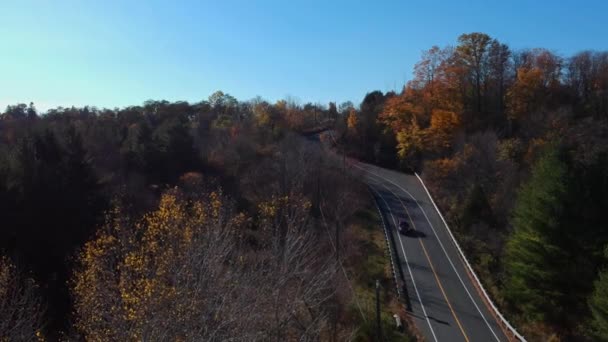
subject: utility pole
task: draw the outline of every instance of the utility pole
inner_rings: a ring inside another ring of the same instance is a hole
[[[380,284],[379,280],[376,280],[376,315],[377,331],[377,335],[378,341],[382,341],[381,317],[380,308]]]
[[[344,176],[346,171],[345,168],[346,161],[345,158],[345,149],[344,142],[342,142],[342,162],[343,172],[343,176]]]
[[[336,242],[336,259],[339,263],[340,251],[340,239],[339,234],[340,228],[339,230],[340,225],[339,220],[340,219],[336,220],[336,232],[335,236]]]
[[[321,154],[319,154],[317,169],[316,195],[316,199],[317,209],[320,210],[321,202],[320,180],[321,166],[322,159],[321,158]]]

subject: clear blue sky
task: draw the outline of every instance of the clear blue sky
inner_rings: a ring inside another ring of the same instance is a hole
[[[476,31],[488,33],[515,48],[546,47],[566,56],[585,49],[608,50],[608,1],[600,0],[458,1],[410,0],[390,1],[306,1],[292,0],[270,1],[156,1],[152,0],[124,1],[0,0],[0,109],[10,103],[34,101],[40,109],[62,105],[126,106],[153,99],[200,101],[219,88],[243,101],[259,95],[272,101],[291,95],[303,102],[353,101],[358,104],[366,92],[377,89],[384,91],[399,88],[408,80],[421,51],[432,46],[454,44],[459,34]]]

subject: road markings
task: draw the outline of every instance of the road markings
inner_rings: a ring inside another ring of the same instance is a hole
[[[477,310],[492,334],[498,342],[500,340],[481,311],[465,284],[448,254],[444,247],[444,246],[437,234],[435,229],[427,215],[425,211],[418,202],[412,194],[406,190],[396,183],[378,174],[368,170],[358,165],[354,164],[354,166],[377,177],[386,181],[396,186],[410,197],[415,202],[422,212],[430,226],[440,246],[462,285],[467,293],[468,296]]]
[[[453,307],[450,302],[443,286],[437,274],[433,264],[422,240],[423,239],[418,239],[419,242],[428,262],[437,284],[458,326],[466,342],[470,341]],[[400,203],[405,210],[408,217],[412,225],[414,230],[416,230],[415,224],[411,217],[408,209],[397,195],[389,188],[382,182],[382,186],[386,188]],[[400,234],[398,234],[401,244],[403,249],[403,244],[401,240]]]
[[[407,267],[411,277],[414,288],[422,309],[423,313],[433,337],[436,342],[438,341],[429,319],[420,295],[412,272],[410,266],[400,235],[398,235],[399,240],[402,251],[404,255]],[[385,204],[394,223],[396,228],[397,223],[390,207],[384,198],[372,187],[370,188]]]
[[[488,328],[496,340],[500,342],[500,340],[490,325],[484,314],[481,311],[461,277],[444,247],[426,213],[416,199],[406,190],[397,184],[388,179],[374,173],[359,166],[359,162],[355,161],[354,163],[349,160],[348,163],[353,166],[387,181],[395,185],[410,196],[421,210],[430,226],[445,255],[453,269],[471,301],[479,313]],[[330,131],[330,135],[335,143],[336,141]],[[506,340],[509,340],[508,336]],[[408,266],[409,269],[409,263]]]
[[[440,280],[437,274],[431,261],[428,253],[421,239],[418,239],[425,255],[428,261],[431,268],[432,272],[441,291],[451,312],[455,319],[458,326],[462,333],[464,338],[468,342],[470,341],[462,325],[449,300]]]
[[[465,267],[465,271],[472,282],[474,288],[481,290],[482,294],[482,300],[495,320],[499,322],[499,326],[507,340],[511,341],[510,334],[511,334],[521,341],[526,342],[525,338],[520,334],[517,331],[502,315],[489,296],[472,268],[453,235],[445,219],[433,199],[429,191],[423,181],[416,172],[415,175],[423,187],[427,195],[445,226],[448,233],[451,238],[450,240],[456,247],[459,253],[460,259],[464,262],[467,267]],[[501,321],[504,324],[500,324]]]

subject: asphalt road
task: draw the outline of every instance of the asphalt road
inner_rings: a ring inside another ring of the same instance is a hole
[[[396,250],[403,273],[407,291],[409,312],[415,324],[427,341],[508,341],[507,336],[476,289],[457,250],[444,224],[419,180],[413,175],[409,175],[358,162],[351,162],[351,168],[361,171],[363,179],[370,187],[378,203],[384,222],[393,236],[396,243]],[[398,233],[396,227],[400,220],[406,220],[416,230],[412,234],[404,235]]]

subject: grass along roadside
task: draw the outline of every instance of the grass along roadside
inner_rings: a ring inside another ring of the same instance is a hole
[[[352,281],[355,294],[361,306],[366,320],[361,318],[355,303],[351,304],[350,315],[358,328],[354,341],[378,341],[376,320],[375,297],[376,280],[380,281],[381,288],[380,297],[382,336],[382,341],[416,341],[415,337],[408,329],[406,313],[397,296],[390,263],[390,259],[380,218],[371,200],[366,207],[355,214],[349,223],[345,238],[347,243],[344,263],[348,273],[352,275]],[[398,314],[402,321],[404,331],[397,331],[393,314]]]

